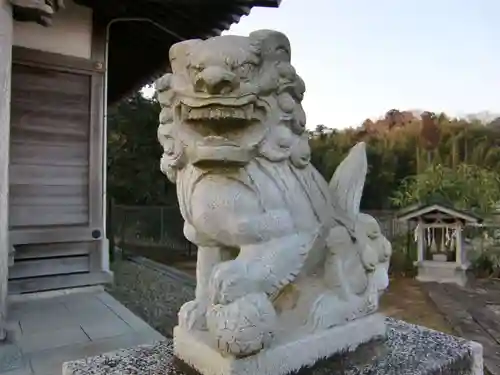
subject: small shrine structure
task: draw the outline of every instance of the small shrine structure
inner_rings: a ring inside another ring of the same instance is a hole
[[[417,259],[415,264],[418,268],[417,280],[424,282],[454,283],[463,286],[467,283],[467,270],[469,266],[467,255],[464,250],[463,230],[466,225],[476,225],[482,222],[482,218],[469,212],[463,211],[441,203],[428,203],[409,207],[400,212],[396,218],[400,221],[409,223],[415,226],[414,239],[417,244]]]

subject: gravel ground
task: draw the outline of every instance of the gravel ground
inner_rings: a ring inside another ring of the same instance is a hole
[[[172,337],[172,332],[177,320],[177,313],[183,303],[193,299],[195,283],[193,277],[171,268],[143,258],[137,258],[129,260],[116,260],[111,267],[114,272],[115,278],[114,284],[107,287],[107,291],[125,306],[166,337]]]
[[[131,260],[118,260],[112,264],[112,268],[115,274],[115,283],[107,289],[119,301],[164,335],[171,337],[173,328],[177,320],[177,312],[183,303],[194,298],[194,291],[195,283],[192,270],[180,268],[184,271],[141,257],[136,257]],[[421,289],[420,284],[413,279],[391,279],[389,290],[381,299],[381,309],[386,315],[447,333],[453,333],[452,329],[438,312],[433,304]],[[409,310],[408,306],[413,306]]]
[[[117,260],[111,265],[115,275],[115,283],[106,290],[124,305],[166,337],[172,337],[172,331],[177,322],[177,313],[184,302],[194,299],[195,280],[193,276],[168,266],[143,258],[138,257],[130,260]],[[411,298],[401,298],[401,296],[410,294],[406,284],[403,293],[396,288],[397,284],[393,279],[388,296],[384,302],[382,310],[390,316],[406,319],[415,323],[428,325],[440,330],[447,331],[438,325],[431,325],[429,320],[423,319],[420,315],[412,319],[401,312],[414,311],[406,307],[415,305]],[[392,291],[399,298],[389,298]],[[420,294],[417,299],[414,295],[414,300],[422,300]],[[402,299],[401,303],[395,303],[394,300]]]

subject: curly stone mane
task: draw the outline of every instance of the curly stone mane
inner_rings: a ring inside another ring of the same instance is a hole
[[[178,43],[171,48],[170,55],[172,73],[167,73],[156,81],[155,85],[159,102],[161,106],[160,123],[158,130],[158,139],[164,151],[161,161],[161,169],[172,182],[176,181],[177,172],[191,162],[186,151],[189,141],[187,136],[182,135],[187,126],[179,116],[179,108],[180,98],[187,93],[191,94],[198,89],[199,84],[198,75],[206,65],[224,55],[224,62],[227,66],[227,74],[236,74],[240,87],[241,97],[249,93],[256,96],[266,115],[259,117],[262,135],[254,146],[253,157],[262,157],[275,162],[289,160],[296,168],[304,168],[310,161],[310,151],[307,132],[305,130],[306,116],[301,104],[305,91],[305,84],[290,62],[291,54],[290,43],[285,35],[275,31],[262,30],[251,33],[248,37],[230,36],[223,36],[204,41],[194,40]],[[205,91],[203,99],[231,97],[230,93],[222,91],[213,96],[211,91]]]

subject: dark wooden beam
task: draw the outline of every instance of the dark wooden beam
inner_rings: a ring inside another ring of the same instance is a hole
[[[52,16],[60,10],[64,5],[63,0],[44,0],[46,1],[34,0],[29,1],[23,0],[9,0],[13,8],[13,18],[18,21],[27,22],[35,22],[44,26],[50,26],[52,23]]]
[[[90,73],[93,72],[102,72],[102,67],[96,62],[91,60],[54,53],[40,51],[29,48],[13,46],[12,51],[12,57],[15,62],[33,66],[46,66],[57,67],[71,71],[86,71]]]

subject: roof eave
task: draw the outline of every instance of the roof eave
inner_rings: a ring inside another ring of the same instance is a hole
[[[217,7],[219,15],[207,19],[192,30],[186,33],[187,26],[175,23],[163,25],[168,21],[167,13],[162,10],[165,20],[158,12],[151,20],[160,25],[173,30],[187,39],[196,38],[205,39],[219,35],[224,31],[240,21],[241,17],[248,15],[254,7],[279,8],[281,0],[233,0],[229,2],[221,2],[225,5]],[[157,78],[169,70],[168,63],[168,53],[164,56],[152,58],[148,61],[158,60],[158,63],[151,63],[146,69],[143,65],[144,74],[135,74],[133,79],[128,79],[132,84],[120,84],[114,90],[112,73],[110,77],[109,104],[113,103]],[[129,8],[114,10],[115,14],[107,13],[101,0],[73,0],[94,9],[95,15],[99,14],[100,21],[104,26],[109,19],[123,17],[147,16],[146,10],[136,6],[135,0],[120,0],[129,4]],[[166,52],[175,41],[165,37],[165,41],[157,42],[164,44]],[[128,24],[127,28],[147,28],[147,23]],[[116,36],[111,36],[110,41],[110,52],[116,44]],[[189,13],[187,9],[176,10],[181,16],[185,16],[182,12]],[[168,2],[170,7],[175,8],[175,2],[180,0]],[[167,3],[167,0],[158,0],[155,4]],[[197,0],[207,4],[207,0]],[[151,30],[147,32],[154,36]],[[112,66],[109,72],[113,72]]]
[[[259,7],[267,7],[276,8],[280,6],[281,2],[281,0],[249,0],[245,2],[249,5]]]
[[[415,207],[414,205],[411,210],[403,212],[397,216],[398,220],[403,222],[413,220],[431,211],[437,210],[449,215],[465,221],[471,223],[480,223],[484,220],[482,218],[476,215],[449,207],[445,205],[437,204],[432,204],[428,205],[422,205]]]

